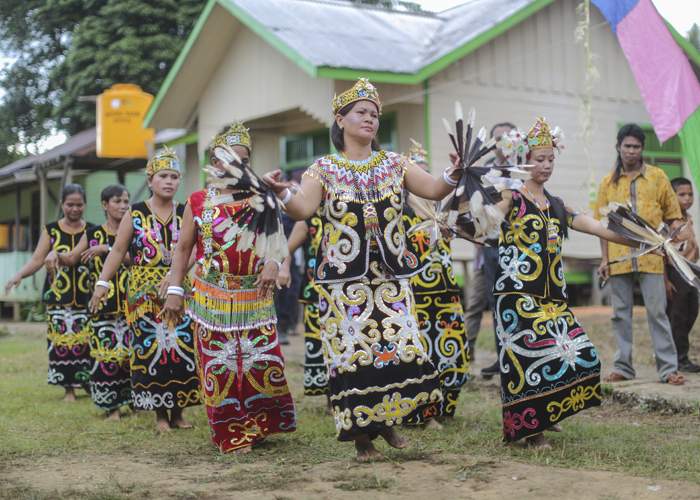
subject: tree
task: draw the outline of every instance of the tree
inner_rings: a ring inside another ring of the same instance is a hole
[[[204,5],[205,0],[4,0],[0,16],[0,51],[14,58],[14,62],[0,74],[0,86],[6,90],[0,105],[0,161],[17,154],[32,152],[31,145],[50,134],[53,128],[74,133],[94,125],[95,117],[94,104],[79,101],[79,97],[99,94],[116,82],[135,83],[151,93],[156,93]]]

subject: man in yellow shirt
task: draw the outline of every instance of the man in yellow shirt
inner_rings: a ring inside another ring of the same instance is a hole
[[[646,309],[649,328],[656,357],[656,367],[661,381],[676,385],[684,384],[684,379],[678,372],[677,355],[666,310],[666,298],[663,257],[651,254],[611,264],[608,263],[631,255],[632,248],[601,240],[602,259],[598,274],[605,279],[609,278],[613,310],[612,324],[618,347],[615,357],[614,370],[605,380],[613,382],[635,378],[635,372],[632,362],[633,339],[632,320],[634,283],[638,281]],[[601,181],[596,207],[596,217],[600,219],[609,203],[631,204],[633,210],[657,228],[663,221],[676,226],[682,216],[677,198],[665,173],[659,168],[643,163],[644,131],[634,123],[622,127],[618,133],[616,147],[618,154],[615,170]]]

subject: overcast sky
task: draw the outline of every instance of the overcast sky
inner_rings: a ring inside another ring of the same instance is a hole
[[[665,17],[681,34],[685,35],[694,22],[700,24],[700,1],[696,0],[653,0],[661,15]],[[437,11],[441,11],[460,4],[467,3],[468,0],[412,0],[421,4],[426,10]]]

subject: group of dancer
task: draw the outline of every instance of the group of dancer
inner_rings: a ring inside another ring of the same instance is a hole
[[[253,141],[240,122],[216,136],[208,149],[212,181],[206,189],[192,193],[184,206],[173,199],[181,181],[181,166],[176,154],[167,148],[156,153],[145,169],[152,197],[129,208],[129,194],[122,186],[110,186],[101,193],[106,220],[98,227],[84,222],[85,192],[77,185],[66,185],[62,198],[63,218],[45,227],[32,258],[8,284],[10,288],[45,265],[48,271],[44,294],[48,319],[49,383],[64,386],[67,399],[74,399],[74,387],[86,387],[96,405],[117,420],[122,406],[155,412],[158,430],[191,427],[182,414],[185,407],[204,403],[214,443],[222,452],[248,452],[270,434],[295,431],[296,415],[277,334],[273,294],[291,253],[302,246],[307,267],[301,293],[305,342],[304,395],[325,395],[339,441],[353,441],[361,462],[381,456],[372,442],[380,435],[391,447],[404,448],[408,443],[398,430],[405,425],[437,425],[455,414],[459,392],[469,377],[469,358],[461,294],[452,269],[449,230],[431,238],[422,231],[409,231],[422,223],[420,207],[441,201],[453,192],[463,172],[453,163],[437,178],[428,173],[425,153],[417,144],[407,156],[380,149],[376,140],[382,110],[378,92],[365,78],[333,99],[331,139],[336,151],[317,160],[306,171],[299,186],[283,180],[278,169],[257,182],[249,167]],[[525,136],[531,175],[518,188],[502,191],[497,206],[503,215],[498,242],[499,263],[494,289],[505,441],[525,440],[532,446],[547,445],[542,433],[567,417],[601,403],[600,362],[594,346],[568,306],[562,263],[562,244],[571,229],[584,232],[621,244],[634,245],[590,217],[574,212],[544,188],[553,171],[558,138],[541,118]],[[280,209],[297,222],[288,240],[278,241]]]

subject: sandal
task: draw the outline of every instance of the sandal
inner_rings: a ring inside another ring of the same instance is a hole
[[[677,372],[675,372],[668,375],[665,380],[661,381],[664,383],[677,386],[684,385],[686,380],[685,377]]]
[[[620,382],[632,380],[632,378],[628,378],[616,372],[611,372],[609,375],[604,378],[604,382]]]

